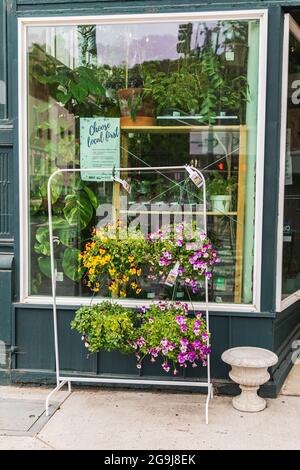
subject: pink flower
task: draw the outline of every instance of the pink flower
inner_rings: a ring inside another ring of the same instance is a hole
[[[141,364],[138,363],[136,367],[139,369],[141,369],[142,365],[141,367]]]
[[[145,339],[142,337],[140,337],[137,341],[137,345],[140,347],[144,346],[145,344]]]
[[[209,337],[210,336],[206,333],[203,333],[202,336],[203,341],[207,341]]]
[[[165,370],[163,371],[169,372],[170,368],[169,364],[166,362],[165,361],[162,365],[162,368]]]
[[[195,358],[195,353],[196,352],[192,351],[188,353],[188,359],[190,362],[194,362]]]
[[[178,361],[180,364],[184,364],[186,360],[186,354],[182,353],[180,353],[177,357]]]

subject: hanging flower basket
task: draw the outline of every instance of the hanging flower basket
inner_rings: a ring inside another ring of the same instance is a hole
[[[181,223],[168,226],[149,235],[150,250],[151,254],[150,263],[150,273],[149,277],[153,279],[159,279],[169,285],[173,285],[176,283],[181,286],[191,289],[193,293],[197,293],[203,286],[203,282],[206,276],[209,280],[212,275],[213,266],[221,261],[218,257],[217,250],[214,249],[210,240],[204,232],[197,230],[194,224],[187,224]]]
[[[146,240],[140,232],[129,232],[118,224],[95,230],[91,241],[86,244],[85,249],[80,255],[80,269],[84,269],[87,284],[93,292],[98,292],[102,283],[106,284],[113,295],[125,297],[129,287],[135,294],[141,291],[139,280],[143,268],[150,271],[149,278],[160,278],[165,282],[182,284],[185,288],[197,292],[205,278],[210,278],[214,264],[220,261],[217,254],[206,234],[196,229],[194,225],[181,223],[169,226],[150,234]],[[163,371],[177,375],[181,368],[205,366],[207,362],[207,356],[210,352],[210,340],[205,319],[199,311],[190,316],[187,304],[178,301],[153,303],[148,307],[143,307],[140,312],[120,305],[114,300],[80,308],[71,324],[81,335],[86,348],[93,353],[103,350],[125,353],[134,353],[139,370],[147,357],[153,363],[160,360]]]
[[[210,352],[209,339],[205,319],[199,311],[193,318],[188,315],[188,304],[179,302],[160,302],[157,304],[152,304],[149,308],[143,307],[142,312],[139,316],[140,322],[140,326],[138,329],[138,339],[132,343],[137,361],[137,367],[141,369],[143,360],[148,357],[152,363],[160,359],[164,371],[169,372],[171,368],[176,376],[180,368],[186,368],[190,363],[193,368],[201,365],[206,366],[207,356]]]

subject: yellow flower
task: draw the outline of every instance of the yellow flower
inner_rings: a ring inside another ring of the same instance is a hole
[[[141,274],[141,269],[140,268],[136,270],[136,273],[139,277]]]
[[[130,269],[130,273],[132,274],[136,274],[136,268],[132,267]]]
[[[139,294],[142,290],[143,289],[140,288],[136,289],[136,294]]]
[[[106,252],[107,251],[103,248],[100,248],[99,252],[101,253],[99,254],[105,254]]]
[[[128,260],[131,264],[134,260],[134,256],[129,256],[128,259]]]
[[[134,282],[132,282],[131,285],[132,288],[135,289],[138,287],[136,283]]]
[[[115,268],[111,268],[109,269],[109,273],[112,277],[116,271]]]
[[[122,297],[126,297],[126,292],[124,290],[120,290],[120,296]]]

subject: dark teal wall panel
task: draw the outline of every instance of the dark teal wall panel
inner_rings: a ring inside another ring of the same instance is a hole
[[[18,348],[18,352],[16,356],[16,368],[21,369],[31,368],[35,369],[54,370],[53,328],[50,319],[50,313],[43,310],[36,310],[32,311],[28,310],[23,311],[18,308],[15,312],[15,341]]]
[[[79,371],[97,374],[97,356],[89,354],[88,350],[84,346],[78,333],[70,328],[70,323],[74,316],[73,311],[59,310],[58,315],[59,341],[59,345],[61,369],[67,371]],[[52,323],[52,313],[47,312],[47,322]],[[52,343],[52,349],[54,347]]]
[[[238,317],[231,319],[232,327],[231,325],[232,343],[233,346],[250,346],[261,347],[273,350],[273,335],[272,326],[273,320],[263,318],[254,320],[250,318],[244,318]]]
[[[39,370],[54,370],[54,346],[52,313],[51,309],[38,307],[32,309],[30,306],[24,307],[16,305],[15,312],[16,343],[18,350],[16,361],[16,369]],[[226,379],[228,375],[228,368],[221,360],[221,355],[224,350],[234,346],[245,345],[261,346],[271,349],[272,345],[273,317],[261,318],[235,314],[231,316],[226,314],[217,314],[211,313],[210,325],[212,334],[212,351],[211,360],[213,377]],[[102,374],[109,375],[113,374],[119,376],[139,374],[134,357],[122,355],[118,353],[111,353],[103,352],[97,355],[89,355],[82,342],[78,333],[70,329],[70,323],[75,313],[70,309],[61,309],[58,314],[59,322],[59,342],[61,370],[89,374]],[[142,376],[164,375],[160,365],[145,365],[141,372]],[[205,370],[198,369],[191,370],[186,375],[190,377],[204,376]]]
[[[12,239],[13,235],[13,165],[13,149],[9,147],[0,146],[0,244],[2,239]]]
[[[16,343],[18,348],[18,352],[16,360],[16,368],[21,369],[36,369],[55,370],[53,329],[53,324],[52,311],[47,309],[22,309],[16,308],[15,313]],[[68,371],[78,371],[90,373],[97,373],[96,356],[92,356],[88,357],[87,351],[84,347],[79,335],[69,328],[70,322],[74,315],[69,311],[59,311],[59,345],[61,369]]]
[[[8,253],[0,253],[0,341],[4,341],[7,345],[11,345],[12,323],[12,295],[13,273],[13,256]]]
[[[283,312],[278,313],[276,319],[274,323],[274,347],[275,351],[280,352],[283,347],[291,347],[291,341],[299,335],[300,339],[300,332],[297,330],[300,330],[300,301],[291,306]]]

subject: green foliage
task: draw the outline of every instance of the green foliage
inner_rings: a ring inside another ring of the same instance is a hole
[[[78,257],[79,259],[80,250],[73,248],[66,248],[63,253],[62,263],[62,267],[64,272],[67,277],[73,281],[78,282],[81,278],[83,274],[83,270],[80,269],[79,264]]]
[[[90,352],[97,352],[103,349],[107,351],[117,350],[123,353],[128,353],[132,352],[132,348],[131,343],[137,338],[137,331],[135,327],[136,320],[136,316],[132,309],[125,308],[117,304],[107,301],[97,305],[89,306],[84,306],[77,310],[75,317],[71,324],[71,327],[81,333],[86,346]]]
[[[236,188],[237,186],[236,178],[232,177],[226,179],[223,175],[216,171],[214,172],[213,172],[207,184],[207,192],[208,196],[223,195],[231,194]]]
[[[51,278],[51,266],[50,257],[38,257],[38,263],[41,273],[45,275],[47,278]],[[57,268],[57,264],[55,260],[55,268]]]
[[[246,76],[242,75],[235,77],[229,76],[226,72],[225,68],[220,59],[212,49],[204,50],[198,57],[189,57],[184,60],[178,60],[178,67],[162,71],[158,66],[153,63],[149,66],[145,66],[143,70],[145,94],[147,96],[152,96],[155,101],[157,108],[157,113],[160,114],[168,110],[175,109],[183,114],[201,114],[201,122],[213,124],[219,111],[224,110],[236,111],[240,117],[243,104],[247,102],[248,96],[248,88]]]

